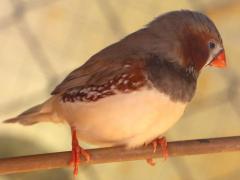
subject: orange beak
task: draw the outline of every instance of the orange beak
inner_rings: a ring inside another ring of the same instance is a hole
[[[211,66],[217,67],[219,68],[223,68],[227,66],[226,61],[225,53],[223,49],[222,51],[219,51],[221,52],[217,54],[214,58],[209,64]]]

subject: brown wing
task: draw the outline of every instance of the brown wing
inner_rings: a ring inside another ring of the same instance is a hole
[[[63,82],[58,85],[51,94],[53,95],[58,94],[62,94],[67,91],[76,87],[86,87],[96,85],[94,86],[106,84],[109,81],[123,74],[130,74],[128,73],[137,71],[138,73],[143,72],[143,68],[144,60],[140,58],[118,59],[113,59],[109,58],[105,59],[93,58],[88,61],[82,66],[70,73],[63,81]]]
[[[142,29],[130,35],[116,43],[109,46],[105,48],[91,58],[82,66],[72,72],[66,77],[62,83],[58,85],[52,93],[53,95],[56,94],[63,93],[67,90],[75,87],[93,85],[100,85],[105,83],[109,80],[114,78],[116,76],[125,72],[130,72],[131,68],[136,69],[143,69],[144,60],[146,55],[146,51],[149,51],[149,46],[150,48],[152,44],[152,40],[154,43],[156,37],[144,29]]]
[[[103,98],[120,93],[129,93],[138,90],[143,87],[148,85],[146,76],[145,75],[139,68],[131,70],[131,71],[120,74],[102,84],[98,85],[95,84],[82,86],[75,87],[67,90],[62,94],[61,95],[63,102],[71,102],[80,101],[85,102],[96,101]]]

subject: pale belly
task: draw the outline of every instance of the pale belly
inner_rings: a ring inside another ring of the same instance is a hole
[[[160,93],[156,90],[150,89],[143,90],[132,92],[128,94],[120,94],[107,97],[94,102],[76,102],[72,103],[61,102],[59,105],[59,113],[71,126],[75,126],[77,129],[79,139],[95,144],[113,146],[123,144],[132,147],[138,146],[148,142],[159,136],[167,130],[178,121],[184,111],[186,104],[178,102],[173,102],[165,95]]]

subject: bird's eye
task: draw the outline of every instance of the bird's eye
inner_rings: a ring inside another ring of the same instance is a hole
[[[215,42],[211,41],[209,41],[208,44],[209,49],[214,49],[216,46]]]

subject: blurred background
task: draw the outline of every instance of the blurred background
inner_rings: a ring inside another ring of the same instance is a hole
[[[117,41],[132,32],[142,27],[154,18],[165,12],[178,9],[189,9],[201,11],[209,16],[216,24],[222,36],[224,42],[228,64],[228,68],[223,70],[208,68],[201,74],[196,95],[193,101],[182,118],[166,135],[169,141],[178,140],[240,135],[240,68],[239,64],[240,54],[239,48],[240,36],[240,0],[172,0],[168,1],[150,0],[94,0],[90,1],[76,0],[0,0],[0,82],[1,86],[0,95],[0,122],[7,118],[15,116],[24,110],[47,99],[51,91],[68,73],[82,64],[92,55],[106,46]],[[144,161],[105,164],[81,167],[78,179],[85,180],[116,180],[126,179],[137,180],[141,179],[184,180],[235,180],[240,179],[240,153],[223,153],[217,154],[170,158],[166,161],[158,160],[156,167],[151,167]],[[60,124],[43,123],[28,127],[23,127],[17,124],[10,125],[0,123],[0,158],[5,157],[70,150],[71,146],[70,131],[68,125]],[[0,180],[41,180],[45,179],[55,180],[72,179],[72,169],[52,170],[2,176]],[[83,144],[87,148],[91,146]]]

